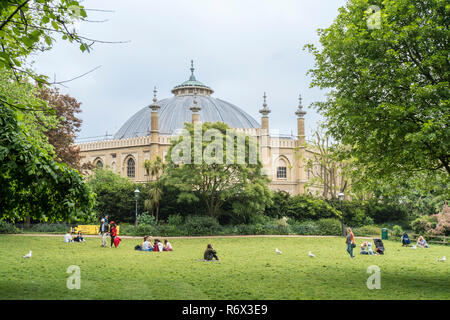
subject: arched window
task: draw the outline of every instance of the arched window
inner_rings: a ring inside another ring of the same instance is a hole
[[[288,177],[288,172],[287,168],[288,166],[287,161],[283,158],[279,158],[277,162],[276,171],[276,175],[277,179],[287,179]]]
[[[99,158],[97,161],[96,159],[95,166],[97,168],[103,168],[103,164],[101,160]]]
[[[135,176],[135,162],[133,158],[129,158],[127,162],[127,176],[130,178],[134,178]]]

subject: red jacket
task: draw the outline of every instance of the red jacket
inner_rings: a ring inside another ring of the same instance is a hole
[[[117,236],[117,229],[115,225],[111,230],[111,236],[115,236],[113,237]]]

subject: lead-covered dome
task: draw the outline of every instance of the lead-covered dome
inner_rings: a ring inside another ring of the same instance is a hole
[[[199,120],[202,122],[224,122],[232,128],[260,128],[259,123],[252,117],[240,108],[228,102],[209,96],[214,92],[211,88],[196,80],[193,73],[194,69],[191,65],[191,76],[189,80],[173,88],[174,97],[157,101],[157,103],[160,107],[159,112],[159,134],[173,135],[175,131],[184,127],[184,122],[191,122],[192,116],[192,112],[189,108],[193,105],[194,93],[196,96],[197,104],[201,109],[199,112]],[[151,108],[145,107],[136,113],[119,129],[114,138],[119,139],[150,135],[151,117]]]

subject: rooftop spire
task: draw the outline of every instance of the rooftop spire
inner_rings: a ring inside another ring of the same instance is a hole
[[[161,108],[160,107],[157,103],[157,99],[156,94],[157,92],[156,87],[155,85],[153,92],[154,93],[153,102],[149,107],[153,111],[157,111]]]
[[[196,79],[194,75],[194,71],[195,69],[193,64],[193,60],[191,60],[191,66],[190,71],[191,69],[191,75],[189,80],[194,81],[196,81]]]
[[[258,111],[264,116],[267,116],[271,111],[271,110],[267,108],[266,97],[266,92],[264,92],[263,99],[263,108]]]
[[[295,113],[299,118],[303,118],[306,113],[307,112],[303,111],[302,98],[300,93],[299,96],[299,102],[298,109]]]

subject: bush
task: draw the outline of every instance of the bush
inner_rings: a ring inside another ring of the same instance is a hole
[[[168,215],[167,223],[172,226],[178,226],[182,224],[183,222],[183,217],[179,214]]]
[[[377,237],[381,236],[381,228],[373,225],[369,225],[367,226],[363,226],[358,228],[354,228],[353,231],[354,235],[357,236],[377,236]]]
[[[313,221],[305,221],[301,222],[297,222],[292,225],[291,226],[291,232],[295,234],[302,235],[315,235],[319,234],[319,228],[317,224]]]
[[[31,231],[35,232],[56,233],[65,233],[69,231],[69,230],[72,226],[68,224],[64,223],[57,223],[51,224],[43,223],[39,223],[31,226]]]
[[[394,227],[393,225],[392,232],[392,236],[396,237],[400,237],[403,233],[403,231],[401,227],[397,225],[395,225]]]
[[[22,232],[17,228],[13,225],[15,224],[9,223],[7,222],[2,220],[1,222],[0,220],[0,234],[11,234],[18,233]]]
[[[337,219],[329,218],[325,218],[327,219],[321,219],[316,222],[316,224],[318,228],[318,235],[337,235],[337,236],[341,235],[342,231],[342,227],[341,222]]]
[[[190,216],[186,218],[184,226],[188,235],[212,235],[217,232],[220,226],[218,222],[215,218],[207,216]]]
[[[436,226],[437,222],[437,218],[434,216],[424,216],[414,220],[411,224],[411,228],[413,229],[415,233],[422,234],[426,234],[430,232]]]
[[[157,222],[154,216],[147,213],[148,212],[143,212],[137,219],[138,225],[149,225],[154,226],[158,223]]]
[[[287,216],[300,221],[309,220],[316,220],[324,218],[333,218],[340,217],[340,211],[335,208],[326,201],[322,199],[314,198],[310,196],[304,195],[297,195],[290,198],[288,202],[288,206],[286,212]]]

